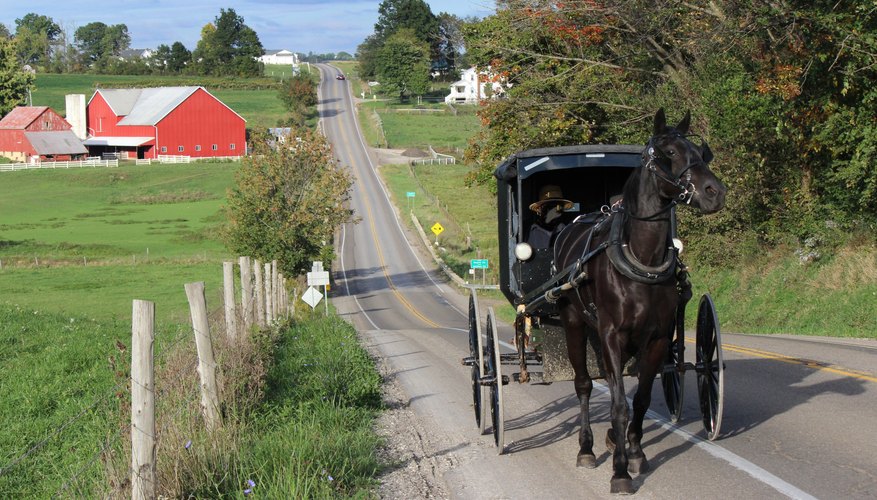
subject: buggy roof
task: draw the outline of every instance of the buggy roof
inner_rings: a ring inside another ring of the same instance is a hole
[[[510,156],[498,166],[494,173],[495,177],[500,180],[510,181],[515,178],[524,179],[534,174],[545,171],[584,167],[622,167],[631,168],[640,166],[640,155],[645,147],[634,145],[576,145],[568,146],[532,149],[518,152]]]

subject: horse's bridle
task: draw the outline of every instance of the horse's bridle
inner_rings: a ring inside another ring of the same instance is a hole
[[[679,190],[678,201],[689,205],[696,191],[696,187],[691,181],[691,175],[690,170],[693,166],[689,158],[688,165],[679,175],[674,178],[672,172],[664,168],[656,159],[661,158],[671,160],[660,152],[654,145],[654,138],[652,138],[647,145],[646,150],[647,160],[644,166],[658,178],[670,184]],[[677,134],[677,137],[682,138],[689,142],[688,137],[700,137],[695,135],[688,136],[684,136]],[[670,205],[675,205],[678,200],[674,200]]]

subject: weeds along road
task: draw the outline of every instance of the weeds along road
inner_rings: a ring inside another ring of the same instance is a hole
[[[412,433],[426,456],[412,470],[436,476],[453,498],[608,498],[611,460],[601,443],[608,427],[608,393],[597,380],[591,407],[598,460],[597,470],[576,469],[578,405],[570,381],[548,385],[510,385],[505,387],[506,454],[498,455],[491,435],[479,435],[472,410],[469,371],[459,363],[467,353],[467,297],[446,285],[409,232],[400,225],[358,129],[348,82],[335,80],[338,69],[319,64],[322,76],[319,110],[323,127],[341,162],[356,176],[351,205],[362,222],[344,227],[337,243],[335,306],[383,356],[419,421]],[[720,439],[709,443],[701,426],[694,371],[686,372],[683,415],[679,425],[669,424],[660,385],[656,382],[651,412],[646,419],[643,443],[652,471],[633,478],[640,498],[877,498],[877,443],[872,434],[877,425],[877,345],[873,341],[775,336],[725,335],[725,409]],[[502,324],[499,335],[509,352],[512,329]],[[630,396],[636,380],[624,379]],[[691,344],[686,359],[695,356]]]

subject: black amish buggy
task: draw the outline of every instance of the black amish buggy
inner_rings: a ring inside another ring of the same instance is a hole
[[[692,293],[687,271],[678,254],[682,246],[676,235],[675,204],[688,203],[707,212],[718,210],[724,203],[724,187],[717,179],[705,180],[692,166],[705,168],[712,156],[707,145],[696,146],[687,139],[687,117],[677,128],[665,127],[668,132],[682,130],[664,141],[656,119],[656,134],[646,147],[630,145],[579,145],[518,151],[496,168],[500,290],[516,310],[514,345],[517,352],[501,353],[494,308],[480,311],[475,288],[469,292],[469,354],[462,363],[470,367],[476,424],[483,434],[490,427],[500,454],[504,452],[503,386],[511,380],[521,383],[546,383],[574,379],[579,398],[590,396],[590,379],[608,378],[597,325],[598,308],[582,295],[600,269],[589,267],[594,260],[613,260],[615,281],[630,281],[634,286],[649,290],[655,284],[673,295],[673,309],[666,347],[657,369],[671,421],[678,421],[682,409],[684,372],[695,369],[703,423],[709,440],[719,436],[723,409],[724,368],[719,327],[711,297],[703,294],[698,307],[695,363],[685,362],[684,309]],[[625,248],[629,239],[624,225],[629,218],[667,221],[665,260],[643,266]],[[565,331],[564,308],[577,297],[588,326],[582,342],[587,352],[587,391],[581,391],[568,347],[569,330]],[[670,199],[652,219],[635,215],[622,196],[629,178],[641,171],[643,176],[653,175],[657,180],[646,179],[641,183],[653,185]],[[589,467],[596,465],[588,456],[593,438],[580,436],[582,448],[577,465]],[[623,360],[623,375],[640,375],[639,352]],[[574,237],[588,240],[572,258],[560,255]],[[700,194],[721,197],[714,207],[703,209]],[[674,147],[688,156],[688,166],[677,169]],[[630,492],[630,486],[612,480],[612,492]],[[503,364],[515,367],[514,373],[503,375]],[[607,446],[619,442],[610,429]],[[648,467],[644,455],[635,467]],[[621,256],[619,265],[608,253]],[[637,457],[630,458],[632,472]]]

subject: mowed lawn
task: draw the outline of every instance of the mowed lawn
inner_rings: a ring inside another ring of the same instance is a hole
[[[220,238],[221,210],[239,164],[231,162],[182,165],[125,166],[117,168],[24,171],[3,173],[0,179],[0,254],[0,301],[28,308],[51,311],[87,314],[97,319],[130,316],[131,299],[155,300],[159,318],[180,317],[187,309],[183,286],[185,282],[202,281],[208,282],[208,302],[221,281],[221,260],[229,257]]]

